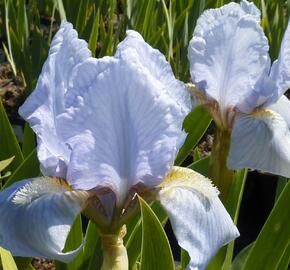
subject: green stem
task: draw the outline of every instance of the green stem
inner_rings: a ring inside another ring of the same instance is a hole
[[[223,130],[217,128],[216,133],[214,139],[213,147],[210,160],[209,169],[209,176],[210,178],[218,188],[221,194],[220,197],[223,202],[225,202],[227,198],[229,191],[233,181],[234,175],[234,171],[227,169],[227,157],[229,152],[231,135],[231,130]]]
[[[101,239],[103,254],[103,263],[101,269],[102,270],[128,270],[128,260],[127,251],[123,244],[123,239],[126,234],[126,226],[124,225],[119,231],[117,234],[107,234],[101,235]]]

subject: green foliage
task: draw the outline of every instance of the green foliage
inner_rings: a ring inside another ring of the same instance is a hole
[[[175,161],[175,165],[180,165],[196,146],[204,134],[212,120],[211,116],[210,115],[204,107],[200,106],[198,106],[198,107],[188,114],[188,115],[185,119],[183,124],[183,128],[188,135],[183,145],[180,149]]]
[[[268,270],[277,269],[282,259],[288,260],[283,257],[285,253],[289,254],[289,250],[290,236],[290,230],[289,221],[290,211],[289,207],[284,206],[289,206],[290,202],[290,183],[289,181],[283,191],[279,197],[276,204],[269,217],[262,229],[257,239],[253,245],[244,265],[243,269],[247,270],[254,269],[263,269]],[[288,261],[289,263],[289,256]]]
[[[83,254],[84,257],[83,262],[82,269],[94,270],[95,269],[100,269],[102,262],[101,241],[100,243],[99,236],[97,230],[98,230],[96,226],[93,222],[90,221],[87,228],[85,238],[85,244]]]
[[[129,260],[129,267],[132,268],[135,266],[137,261],[141,254],[142,231],[142,218],[138,214],[134,220],[133,218],[127,226],[128,228],[127,238],[125,238],[125,246],[127,249],[128,256]],[[155,215],[157,216],[159,220],[162,225],[166,225],[165,224],[167,220],[167,215],[163,208],[157,203],[153,203],[151,206],[151,210],[153,210]]]
[[[23,137],[22,152],[25,159],[35,148],[36,146],[35,138],[35,135],[33,131],[29,126],[27,123],[26,123],[24,127],[24,133]]]
[[[142,216],[142,241],[141,260],[141,264],[140,269],[143,270],[159,269],[162,270],[174,270],[175,268],[170,246],[168,240],[161,224],[158,218],[151,209],[149,205],[140,197],[139,198]]]
[[[253,245],[253,243],[251,243],[251,244],[247,246],[241,251],[240,252],[236,257],[233,262],[230,269],[233,270],[240,270],[242,269],[245,262],[249,253],[250,252]]]
[[[14,158],[14,155],[13,157],[0,161],[0,182],[7,178],[12,174],[10,173],[12,172],[8,171],[7,172],[3,174],[2,171],[4,171],[4,169],[5,169],[10,165]]]
[[[0,161],[0,173],[7,167],[10,165],[14,158],[14,156],[11,156],[13,157]]]
[[[1,148],[0,155],[0,160],[3,160],[11,157],[14,156],[14,160],[6,169],[12,170],[12,171],[16,169],[21,163],[23,160],[23,156],[16,137],[8,119],[7,115],[5,111],[2,103],[0,98],[0,150]]]
[[[10,252],[0,247],[0,256],[3,270],[17,270],[17,267],[13,258]]]
[[[17,181],[18,181],[29,178],[36,177],[40,175],[39,162],[37,158],[36,149],[30,153],[26,158],[13,172],[13,173],[8,179],[3,187],[4,188],[5,188]]]
[[[81,37],[87,41],[93,56],[100,57],[113,54],[118,44],[125,37],[126,29],[134,29],[141,33],[147,42],[161,51],[169,61],[177,78],[186,82],[190,82],[187,48],[195,26],[197,19],[204,9],[218,7],[231,1],[228,0],[170,0],[83,0],[79,1],[63,0],[46,1],[2,0],[0,4],[1,17],[0,30],[6,59],[11,65],[13,72],[23,78],[27,95],[34,89],[42,66],[46,58],[51,39],[62,19],[72,22]],[[242,251],[232,262],[234,242],[221,250],[212,262],[214,269],[250,269],[271,269],[286,270],[289,264],[290,252],[290,233],[287,221],[290,215],[289,210],[290,186],[286,179],[281,179],[277,193],[277,201],[270,216],[257,239],[253,244]],[[168,241],[162,227],[167,222],[167,215],[157,202],[151,205],[152,209],[140,198],[142,215],[138,214],[127,223],[127,234],[124,240],[128,253],[130,269],[135,269],[141,258],[141,269],[174,269],[174,264]],[[0,103],[0,189],[5,188],[15,182],[40,175],[39,162],[37,158],[35,135],[26,123],[21,148],[1,101]],[[200,159],[198,151],[194,150],[211,122],[211,116],[200,106],[186,117],[183,127],[188,134],[185,143],[178,153],[175,164],[180,164],[193,152],[194,162],[188,166],[206,176],[208,175],[209,157]],[[270,44],[270,55],[273,60],[278,56],[281,40],[289,18],[290,1],[256,0],[256,4],[262,11],[262,24]],[[57,269],[74,270],[91,270],[100,269],[102,260],[101,245],[96,226],[90,222],[86,231],[83,252],[70,264],[57,263]],[[236,172],[235,180],[230,192],[226,206],[233,219],[237,223],[246,175],[246,170]],[[33,269],[30,258],[22,259],[12,257],[10,253],[0,248],[0,254],[3,270],[24,269]],[[71,230],[66,246],[66,250],[71,250],[79,246],[83,241],[83,230],[80,216]],[[188,255],[183,250],[181,261],[183,270],[188,262]]]

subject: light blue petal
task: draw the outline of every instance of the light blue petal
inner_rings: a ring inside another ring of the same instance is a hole
[[[261,14],[260,10],[259,10],[253,2],[249,2],[245,0],[243,0],[240,2],[240,6],[246,14],[253,16],[256,20],[258,22],[260,22]]]
[[[235,107],[244,112],[249,112],[253,110],[246,101],[256,86],[268,71],[269,67],[268,44],[267,40],[261,27],[257,21],[257,17],[252,14],[247,14],[243,8],[239,4],[231,3],[218,9],[211,9],[204,12],[198,20],[196,28],[189,46],[190,71],[192,80],[207,96],[210,99],[216,100],[219,104],[222,111]]]
[[[59,30],[53,39],[49,52],[48,58],[43,66],[42,71],[39,77],[36,88],[21,107],[19,113],[24,119],[28,121],[34,131],[37,135],[38,143],[38,156],[40,160],[42,171],[44,175],[57,176],[64,178],[66,177],[66,170],[70,155],[70,151],[59,132],[63,127],[59,125],[57,119],[58,115],[64,112],[64,96],[68,89],[69,81],[71,74],[76,66],[81,63],[86,59],[90,57],[90,52],[85,41],[77,38],[77,33],[72,27],[71,23],[63,22]]]
[[[271,101],[272,102],[274,102],[290,88],[290,22],[288,22],[288,25],[284,34],[284,36],[282,40],[280,51],[278,59],[273,63],[270,74],[270,79],[271,79],[275,82],[276,88],[276,94]],[[269,102],[268,102],[269,105],[271,103]]]
[[[171,167],[177,152],[184,140],[185,134],[182,130],[182,124],[185,117],[190,112],[190,97],[184,84],[176,80],[168,63],[160,52],[150,47],[137,32],[129,31],[125,40],[119,45],[115,56],[98,59],[89,59],[80,65],[76,69],[71,79],[71,86],[66,97],[68,110],[57,119],[63,128],[64,137],[71,130],[87,130],[87,139],[74,147],[69,164],[67,178],[74,188],[87,190],[97,187],[107,187],[114,191],[117,196],[117,203],[121,203],[133,185],[140,182],[149,187],[158,185]]]
[[[141,63],[142,69],[147,70],[148,73],[163,84],[167,86],[163,90],[179,104],[188,114],[191,106],[189,94],[187,91],[184,91],[184,84],[180,81],[176,79],[171,68],[170,64],[166,61],[165,57],[159,50],[152,48],[149,44],[145,42],[140,34],[132,30],[128,30],[126,39],[118,45],[117,51],[115,57],[125,60],[127,62],[134,62],[138,68]]]
[[[88,193],[83,191],[68,191],[68,187],[64,186],[61,181],[54,178],[35,178],[15,183],[4,190],[0,194],[0,245],[11,252],[14,256],[35,257],[43,257],[51,259],[55,259],[65,262],[71,261],[81,250],[82,246],[73,251],[65,253],[62,252],[69,231],[74,220],[84,206],[88,197]]]
[[[282,95],[278,100],[277,102],[269,106],[268,109],[272,110],[276,112],[281,115],[286,122],[290,130],[290,102],[288,98],[284,95]]]
[[[139,182],[143,183],[148,186],[158,185],[172,165],[178,150],[185,138],[185,134],[182,130],[182,122],[191,109],[190,96],[184,84],[176,80],[169,64],[161,53],[148,45],[139,34],[133,31],[128,31],[126,39],[120,43],[115,56],[98,59],[91,58],[85,42],[77,38],[77,34],[70,23],[64,23],[53,40],[48,59],[45,64],[36,89],[21,108],[20,112],[23,117],[29,121],[38,136],[38,155],[40,159],[42,170],[45,175],[61,176],[69,181],[75,189],[82,189],[86,190],[99,187],[103,187],[111,189],[117,194],[118,202],[122,201],[131,187]]]
[[[228,160],[228,167],[232,169],[250,168],[288,177],[290,177],[290,135],[289,128],[285,120],[276,112],[269,110],[260,110],[251,115],[241,115],[237,117],[233,128],[232,135],[231,145]]]
[[[209,180],[203,176],[187,168],[174,167],[172,171],[161,185],[161,189],[159,192],[159,199],[162,205],[168,213],[171,224],[179,245],[187,251],[191,258],[190,263],[187,269],[194,270],[203,270],[221,246],[225,245],[232,240],[238,237],[239,233],[231,218],[222,204],[218,197],[218,191],[214,188]]]

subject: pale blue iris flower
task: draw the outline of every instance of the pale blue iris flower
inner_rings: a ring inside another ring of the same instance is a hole
[[[92,58],[86,42],[77,38],[76,32],[69,23],[62,23],[61,27],[53,39],[47,60],[44,65],[35,90],[20,109],[21,116],[28,121],[37,136],[38,148],[38,156],[44,177],[29,179],[15,183],[0,193],[0,244],[17,256],[40,256],[67,262],[73,259],[82,248],[66,253],[63,250],[68,233],[75,218],[81,211],[88,216],[102,229],[109,231],[112,220],[121,226],[133,204],[138,204],[136,193],[146,197],[146,194],[155,195],[167,211],[180,246],[187,250],[192,258],[188,269],[203,269],[209,260],[220,247],[238,236],[238,231],[219,199],[217,190],[212,186],[209,180],[191,170],[185,168],[173,167],[173,161],[186,135],[182,130],[183,119],[190,112],[191,104],[189,95],[184,84],[175,79],[170,66],[160,52],[150,47],[139,34],[128,30],[126,39],[120,43],[114,57]]]
[[[208,107],[220,129],[232,129],[231,145],[228,160],[228,166],[233,169],[238,169],[246,167],[260,170],[284,176],[290,177],[290,101],[283,95],[290,86],[290,27],[288,26],[284,35],[278,59],[271,65],[268,52],[269,48],[267,39],[260,24],[260,12],[254,4],[243,0],[240,4],[231,3],[220,8],[205,11],[199,19],[189,46],[189,54],[191,77],[197,89],[193,90],[195,101]]]

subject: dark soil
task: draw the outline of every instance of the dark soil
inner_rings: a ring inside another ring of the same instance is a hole
[[[32,262],[33,267],[37,270],[54,270],[56,269],[55,266],[54,262],[49,260],[38,258],[34,258]]]
[[[23,80],[20,76],[15,76],[9,63],[5,62],[7,63],[1,63],[0,66],[0,97],[6,110],[6,111],[11,118],[13,118],[17,117],[17,112],[19,107],[23,101],[24,99],[24,94],[25,88]]]

